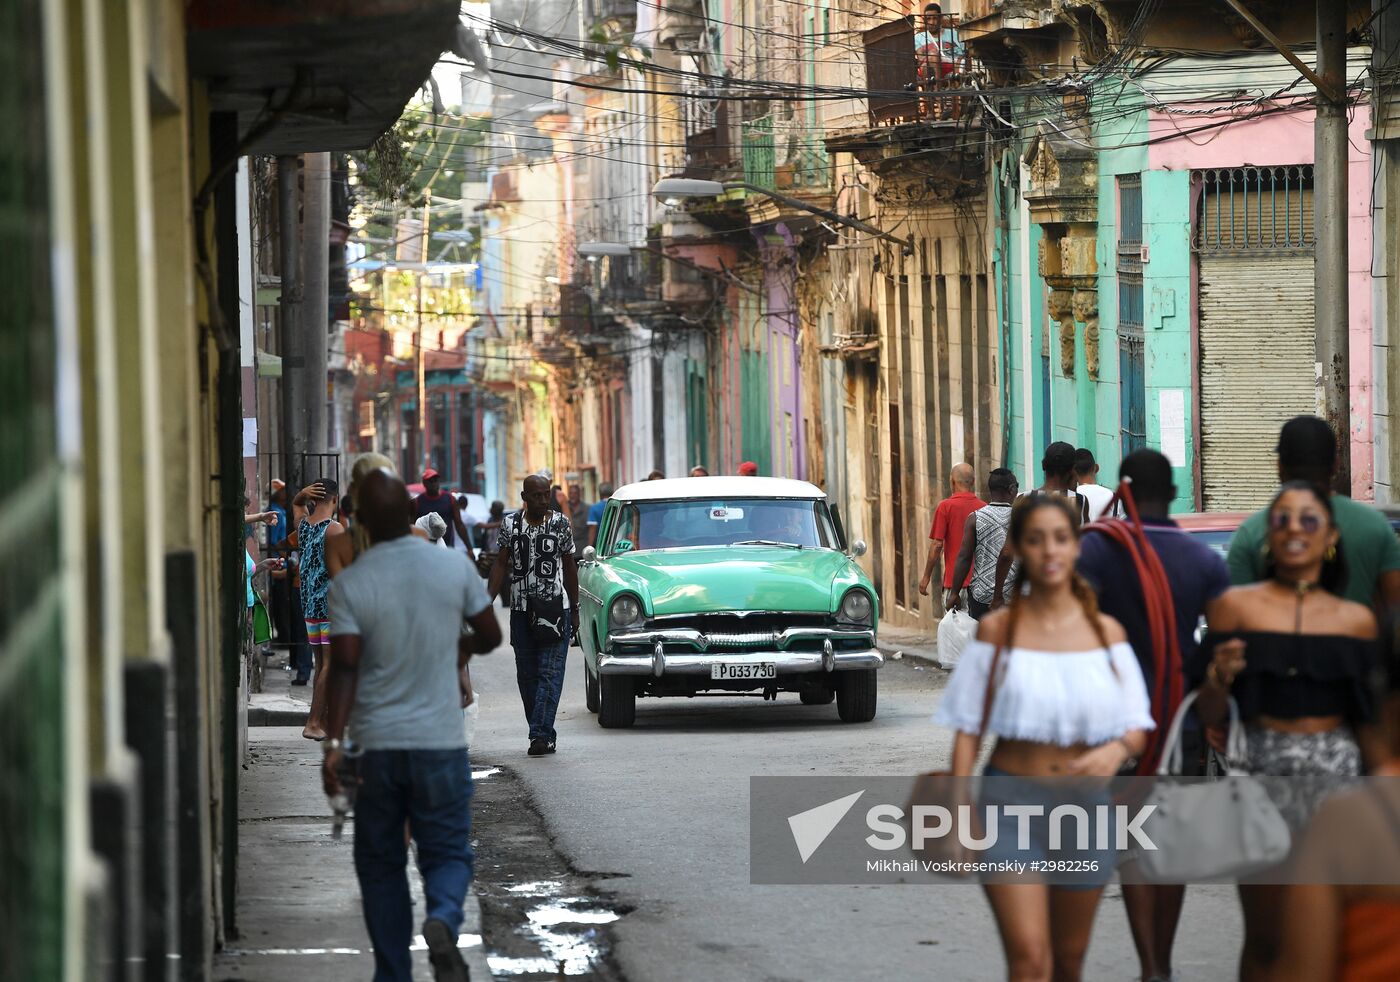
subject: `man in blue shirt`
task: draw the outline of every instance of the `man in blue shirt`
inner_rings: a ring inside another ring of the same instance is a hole
[[[600,522],[608,501],[613,493],[615,487],[610,483],[605,482],[599,485],[600,499],[589,507],[587,514],[587,541],[589,546],[595,546]]]
[[[1120,479],[1128,479],[1147,541],[1165,570],[1175,613],[1177,639],[1183,664],[1196,649],[1195,630],[1202,615],[1209,617],[1213,605],[1230,586],[1229,573],[1221,556],[1186,532],[1167,516],[1176,494],[1170,461],[1158,451],[1146,449],[1132,452],[1120,465]],[[1130,556],[1106,535],[1090,533],[1083,537],[1078,569],[1097,591],[1101,610],[1121,622],[1151,688],[1156,677],[1156,666],[1166,653],[1156,651],[1152,645],[1143,589]],[[1184,886],[1123,883],[1124,903],[1141,964],[1142,978],[1172,978],[1171,951],[1184,897]],[[1171,721],[1158,719],[1158,732],[1164,732]]]

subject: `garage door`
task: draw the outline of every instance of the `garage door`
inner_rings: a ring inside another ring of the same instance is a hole
[[[1199,360],[1201,412],[1201,472],[1204,510],[1248,510],[1264,505],[1277,484],[1275,448],[1280,425],[1290,417],[1315,411],[1314,263],[1311,254],[1285,253],[1270,255],[1201,255],[1199,261]]]

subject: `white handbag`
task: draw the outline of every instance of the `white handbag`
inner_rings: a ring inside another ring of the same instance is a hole
[[[1142,827],[1157,848],[1138,850],[1134,855],[1146,880],[1163,883],[1215,882],[1241,878],[1284,862],[1290,852],[1291,837],[1288,825],[1260,782],[1243,769],[1247,747],[1234,698],[1229,700],[1230,721],[1224,776],[1217,780],[1177,783],[1168,779],[1181,772],[1181,730],[1184,718],[1199,693],[1193,692],[1185,697],[1170,727],[1157,775],[1159,780],[1144,804],[1156,807]]]

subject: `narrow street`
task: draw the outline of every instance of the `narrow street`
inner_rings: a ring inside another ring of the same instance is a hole
[[[749,884],[749,778],[753,775],[891,775],[944,766],[949,742],[928,720],[948,674],[907,658],[882,668],[879,714],[869,725],[846,725],[837,720],[834,706],[802,706],[795,695],[781,695],[776,705],[754,697],[642,700],[633,730],[603,730],[585,707],[581,655],[572,648],[558,722],[559,748],[555,756],[529,759],[509,646],[490,655],[473,661],[473,680],[482,702],[474,766],[510,768],[528,790],[557,849],[624,915],[608,928],[617,969],[628,980],[802,980],[810,982],[881,978],[991,979],[1002,972],[997,936],[990,912],[976,887],[757,886]],[[1195,886],[1188,893],[1176,951],[1180,978],[1221,979],[1233,976],[1242,922],[1233,887]],[[1136,964],[1117,886],[1107,890],[1097,923],[1085,978],[1114,980],[1132,978]],[[478,815],[476,833],[485,854],[496,831]],[[497,947],[500,927],[487,920],[487,945]]]

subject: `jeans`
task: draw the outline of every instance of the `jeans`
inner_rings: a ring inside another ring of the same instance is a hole
[[[564,640],[554,642],[539,642],[532,637],[528,613],[512,610],[510,625],[510,638],[516,659],[517,680],[531,740],[541,739],[554,744],[557,738],[554,723],[562,690],[573,612],[566,611]]]
[[[310,679],[313,669],[313,658],[308,642],[299,588],[292,584],[288,575],[288,596],[290,607],[288,612],[290,641],[289,662],[297,679],[304,682]]]
[[[413,982],[410,948],[413,937],[412,907],[406,865],[405,821],[409,825],[417,850],[426,899],[426,918],[442,920],[455,936],[462,922],[465,897],[473,875],[473,855],[470,844],[472,779],[467,750],[366,750],[359,764],[361,782],[354,807],[354,858],[361,889],[364,917],[375,954],[374,982]]]

